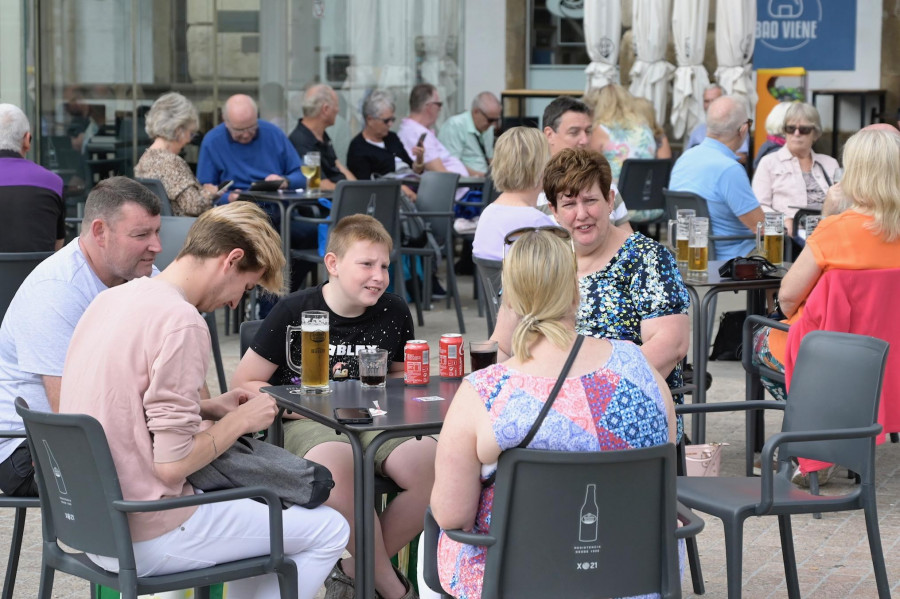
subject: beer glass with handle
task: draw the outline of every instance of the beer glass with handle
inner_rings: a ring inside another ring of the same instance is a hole
[[[780,212],[765,212],[765,223],[757,223],[757,252],[763,256],[772,264],[778,266],[783,265],[784,245],[784,214]]]
[[[286,340],[286,358],[288,366],[292,371],[300,374],[302,393],[322,394],[330,392],[329,381],[329,312],[312,310],[302,312],[300,326],[291,325],[287,327]],[[292,334],[301,331],[301,364],[297,365],[293,361],[291,353],[291,344]]]
[[[691,209],[678,209],[676,212],[676,219],[670,219],[668,222],[668,238],[676,254],[676,259],[678,267],[683,268],[688,265],[688,248],[690,228],[690,221],[695,215],[695,211]]]
[[[688,275],[694,279],[707,277],[708,261],[708,240],[709,222],[708,218],[700,217],[692,217],[690,227],[688,255]]]

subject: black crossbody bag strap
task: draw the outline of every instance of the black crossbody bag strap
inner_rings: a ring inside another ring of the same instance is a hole
[[[515,448],[526,448],[537,433],[542,423],[552,406],[560,390],[584,340],[584,336],[578,335],[556,382],[536,419],[525,437]],[[496,470],[482,483],[482,487],[489,487],[494,483],[496,476]]]

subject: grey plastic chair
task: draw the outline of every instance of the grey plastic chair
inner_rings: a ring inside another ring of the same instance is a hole
[[[149,178],[134,178],[134,180],[142,184],[160,198],[160,214],[163,216],[172,216],[174,215],[169,198],[163,184],[159,179]]]
[[[488,260],[472,256],[476,268],[475,279],[479,303],[484,302],[488,331],[488,336],[492,335],[496,325],[500,304],[500,298],[502,267],[502,261]]]
[[[20,253],[0,253],[0,321],[1,323],[8,307],[21,284],[40,262],[53,254],[53,252],[22,252]]]
[[[706,199],[695,193],[663,189],[662,192],[665,199],[666,219],[675,219],[675,214],[678,209],[693,209],[697,217],[711,218]],[[715,241],[755,240],[755,234],[751,233],[736,235],[711,235],[712,223],[710,223],[709,248],[709,260],[716,260]]]
[[[40,508],[40,501],[38,497],[20,497],[8,496],[0,492],[0,508],[14,508],[15,512],[6,571],[1,598],[4,599],[13,599],[18,564],[20,556],[25,524],[26,512],[27,508]],[[25,438],[25,431],[0,431],[0,438]]]
[[[337,185],[334,193],[331,212],[328,218],[315,218],[296,214],[294,218],[308,223],[333,225],[346,216],[354,214],[369,214],[381,222],[393,239],[394,250],[390,257],[395,269],[394,282],[394,291],[403,297],[404,288],[400,250],[401,244],[399,204],[401,184],[400,180],[354,181],[341,180]],[[306,249],[302,250],[291,250],[291,258],[316,264],[323,264],[324,260],[317,249]],[[416,301],[419,326],[423,324],[421,301]]]
[[[176,216],[162,216],[160,232],[161,251],[156,257],[154,262],[159,270],[163,270],[174,261],[183,246],[189,230],[195,221],[196,217]],[[221,393],[225,393],[227,389],[227,383],[218,335],[215,311],[201,313],[209,329],[214,361]]]
[[[460,303],[457,280],[454,267],[453,228],[454,214],[453,210],[459,174],[429,171],[423,174],[417,191],[416,210],[413,214],[422,218],[430,229],[430,233],[436,247],[431,244],[423,248],[402,247],[401,253],[413,257],[422,257],[424,276],[424,298],[426,305],[431,298],[432,258],[446,259],[448,290],[447,305],[449,309],[451,298],[455,305],[460,334],[465,332],[465,325]],[[413,281],[417,280],[413,266]],[[403,218],[408,213],[400,213]]]
[[[888,348],[888,342],[871,337],[815,330],[808,334],[801,344],[787,401],[746,401],[676,406],[677,413],[722,412],[755,409],[778,409],[784,411],[782,431],[772,436],[762,448],[761,464],[771,464],[777,448],[778,471],[763,467],[759,478],[678,477],[678,499],[688,507],[720,518],[724,524],[729,599],[741,597],[743,521],[752,516],[774,515],[778,517],[788,594],[792,599],[800,597],[790,518],[791,514],[809,514],[862,509],[864,513],[875,577],[880,599],[890,597],[877,517],[874,474],[875,436],[883,429],[877,422],[878,405]],[[792,457],[802,457],[835,463],[859,473],[862,483],[844,496],[817,496],[791,484]]]
[[[284,556],[281,501],[272,491],[259,487],[232,489],[154,501],[124,501],[104,430],[97,420],[88,415],[42,413],[29,410],[24,400],[17,397],[15,408],[24,421],[31,450],[35,460],[36,477],[41,499],[43,533],[40,599],[51,598],[55,572],[59,571],[120,591],[124,599],[135,599],[137,595],[192,588],[197,588],[197,597],[209,597],[209,585],[272,573],[278,575],[282,599],[296,599],[297,571],[295,563]],[[151,577],[137,577],[127,513],[152,512],[244,498],[260,498],[269,506],[270,553],[190,571]],[[106,571],[89,560],[84,553],[116,557],[121,568],[118,573]],[[80,553],[68,553],[59,546],[60,542]]]
[[[489,535],[452,530],[445,532],[450,538],[463,543],[488,546],[482,597],[522,599],[556,597],[579,598],[628,596],[657,593],[666,598],[681,597],[677,539],[698,534],[705,525],[700,518],[677,505],[675,494],[675,446],[668,445],[622,451],[566,452],[514,449],[503,452],[499,460]],[[442,593],[437,577],[436,554],[438,527],[428,511],[425,523],[424,576],[429,587]],[[596,509],[593,505],[592,491],[596,494]],[[682,520],[686,525],[679,528],[676,520]],[[548,512],[548,500],[554,507]]]

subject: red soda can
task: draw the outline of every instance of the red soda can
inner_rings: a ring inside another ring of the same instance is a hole
[[[406,343],[404,351],[404,381],[406,385],[415,386],[425,386],[429,384],[430,380],[430,355],[429,346],[426,340],[411,340]]]
[[[464,365],[464,359],[463,340],[461,334],[443,334],[440,339],[439,358],[440,377],[443,379],[461,379],[463,375]]]

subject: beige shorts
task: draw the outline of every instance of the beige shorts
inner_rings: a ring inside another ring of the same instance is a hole
[[[321,443],[332,442],[350,443],[348,437],[323,424],[307,419],[284,421],[284,448],[300,457],[305,457],[308,452]],[[380,446],[375,455],[375,472],[380,476],[387,476],[384,471],[384,463],[389,456],[399,445],[415,437],[402,437],[388,440]],[[372,441],[381,431],[371,431],[360,434],[363,449],[367,448]]]

